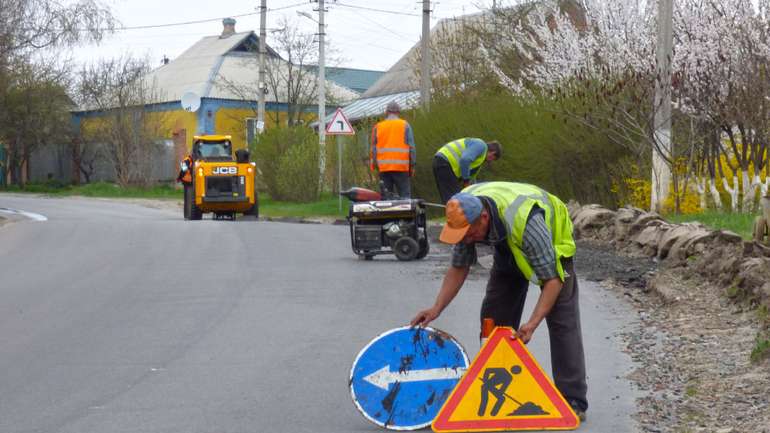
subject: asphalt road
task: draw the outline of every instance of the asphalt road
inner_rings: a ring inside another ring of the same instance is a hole
[[[346,384],[353,358],[370,339],[388,329],[406,324],[417,310],[432,304],[448,256],[433,251],[425,261],[403,263],[385,255],[365,263],[351,253],[347,226],[240,221],[183,221],[179,212],[108,200],[35,198],[0,194],[0,206],[44,215],[48,221],[34,221],[23,215],[0,214],[17,222],[0,226],[0,432],[118,433],[343,432],[381,431],[356,412]],[[589,418],[580,432],[636,432],[631,416],[635,396],[625,376],[633,367],[616,334],[634,316],[610,291],[581,280],[582,315],[589,370]],[[434,326],[453,334],[473,357],[477,351],[477,314],[485,283],[480,269]],[[542,325],[529,348],[549,372],[546,329]],[[538,290],[530,290],[530,308]]]

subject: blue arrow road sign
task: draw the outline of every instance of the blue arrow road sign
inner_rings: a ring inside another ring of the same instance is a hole
[[[360,412],[368,419],[379,426],[394,430],[415,430],[429,426],[450,393],[469,365],[467,354],[462,347],[452,336],[433,328],[418,328],[402,327],[385,332],[374,339],[363,348],[354,361],[350,377],[350,389],[353,400]]]

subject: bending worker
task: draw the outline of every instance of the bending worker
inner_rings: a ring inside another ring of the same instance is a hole
[[[578,284],[573,264],[576,249],[572,234],[572,225],[566,205],[558,198],[533,185],[504,182],[490,182],[473,185],[456,194],[447,202],[446,213],[447,221],[439,237],[442,242],[454,244],[451,262],[433,306],[418,313],[411,322],[412,326],[425,326],[438,317],[459,292],[476,257],[475,242],[481,242],[494,246],[494,260],[481,308],[481,318],[492,318],[496,326],[508,326],[518,330],[517,335],[525,344],[530,341],[536,329],[545,318],[549,331],[552,369],[555,384],[581,419],[585,420],[587,386],[578,299]],[[541,287],[539,299],[530,317],[524,324],[520,324],[530,279]]]
[[[413,133],[410,124],[399,117],[401,107],[394,101],[387,104],[386,109],[386,118],[375,125],[372,131],[371,154],[371,170],[379,173],[381,192],[385,197],[388,193],[394,193],[401,198],[411,198],[410,177],[414,174],[415,158],[415,146]]]
[[[481,167],[485,161],[493,161],[499,159],[501,155],[501,145],[496,141],[485,142],[477,138],[463,138],[447,143],[438,150],[433,159],[433,172],[438,188],[442,203],[446,203],[451,197],[465,187],[473,183]]]

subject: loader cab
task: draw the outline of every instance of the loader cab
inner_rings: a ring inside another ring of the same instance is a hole
[[[232,144],[229,137],[224,137],[210,136],[208,137],[196,137],[192,148],[193,160],[216,161],[233,161]]]

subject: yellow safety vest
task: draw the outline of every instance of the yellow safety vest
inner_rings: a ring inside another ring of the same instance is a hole
[[[573,227],[566,205],[557,197],[536,186],[522,183],[500,182],[486,182],[467,187],[462,191],[478,196],[490,197],[496,204],[498,213],[505,223],[508,230],[507,243],[513,254],[517,266],[526,278],[536,284],[542,284],[537,279],[531,266],[527,261],[522,249],[522,237],[532,208],[536,205],[544,210],[546,224],[552,235],[552,241],[556,256],[556,266],[560,278],[563,282],[565,277],[561,259],[574,256],[576,248],[572,235]]]

